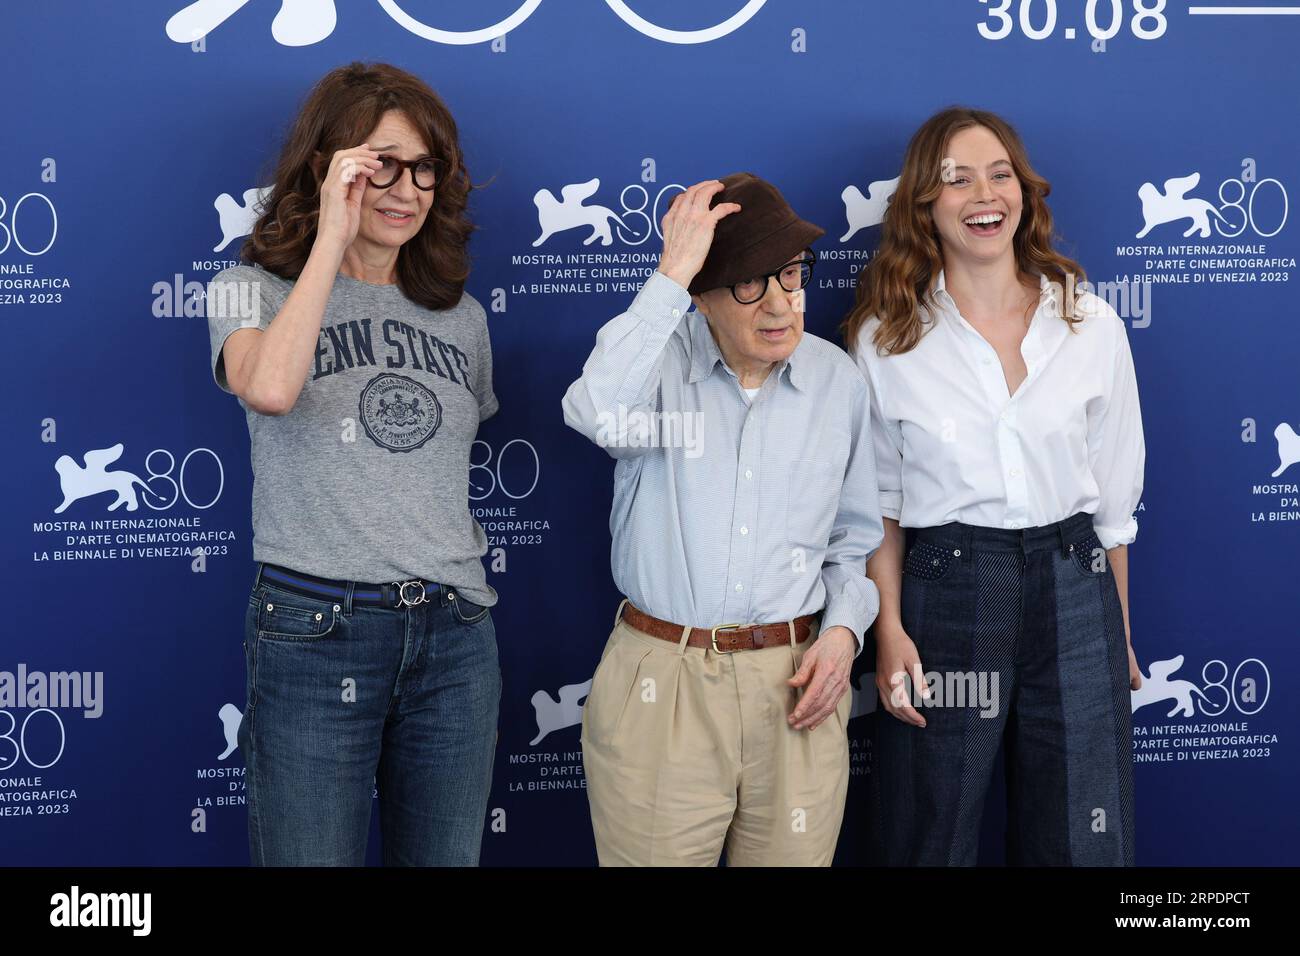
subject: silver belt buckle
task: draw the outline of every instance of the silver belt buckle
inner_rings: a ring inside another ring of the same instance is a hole
[[[414,607],[428,602],[428,596],[422,581],[417,579],[404,582],[392,582],[393,586],[398,588],[399,600],[399,606]],[[418,596],[413,599],[408,597],[405,590],[409,585],[418,589]]]

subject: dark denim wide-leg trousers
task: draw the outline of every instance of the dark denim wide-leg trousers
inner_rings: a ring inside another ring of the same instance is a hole
[[[935,704],[917,706],[928,723],[924,729],[905,724],[879,708],[875,716],[873,835],[887,865],[974,865],[982,816],[997,751],[1003,744],[1008,793],[1007,862],[1022,865],[1132,866],[1134,859],[1131,711],[1126,640],[1116,583],[1088,514],[1078,514],[1057,524],[1017,531],[952,524],[917,531],[905,558],[901,604],[903,626],[916,645]]]

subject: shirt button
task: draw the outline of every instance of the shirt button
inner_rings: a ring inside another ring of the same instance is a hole
[[[735,586],[735,590],[738,592],[743,591],[743,584],[739,583],[738,582]]]
[[[742,526],[740,529],[740,534],[743,536],[748,534],[748,530],[747,526]]]
[[[680,309],[674,307],[671,311],[672,317],[680,317],[681,313]]]
[[[992,360],[987,357],[981,358],[981,364],[987,366],[991,364]]]
[[[1009,475],[1012,477],[1019,477],[1022,471],[1018,468],[1013,468],[1009,470]]]
[[[752,470],[746,468],[745,475],[745,479],[752,479]]]

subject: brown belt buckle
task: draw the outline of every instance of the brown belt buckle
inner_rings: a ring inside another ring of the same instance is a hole
[[[727,624],[725,625],[716,626],[711,629],[711,642],[713,650],[717,653],[735,653],[735,648],[729,651],[725,651],[720,648],[717,643],[717,632],[721,630],[736,630],[746,626],[742,624]]]

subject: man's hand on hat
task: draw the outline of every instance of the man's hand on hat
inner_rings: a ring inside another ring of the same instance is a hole
[[[719,180],[708,180],[696,184],[675,197],[662,221],[664,245],[657,270],[684,288],[688,287],[703,266],[712,243],[717,222],[742,208],[736,203],[722,203],[710,208],[710,201],[725,187]]]
[[[845,626],[832,626],[822,633],[805,652],[797,672],[786,682],[793,687],[804,687],[804,693],[788,719],[788,723],[796,730],[815,729],[834,711],[849,686],[849,679],[857,643],[853,632]]]

